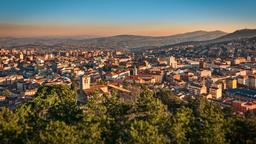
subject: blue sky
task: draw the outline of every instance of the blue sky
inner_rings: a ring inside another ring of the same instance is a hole
[[[207,29],[209,26],[209,29],[215,29],[230,31],[237,28],[250,28],[256,26],[256,0],[0,0],[0,24],[30,25],[37,26],[46,26],[57,25],[73,27],[78,26],[96,25],[102,28],[105,26],[116,27],[129,28],[133,28],[137,26],[141,28],[145,25],[150,28],[160,31],[162,26],[164,30],[169,29],[179,26],[189,30],[189,27]]]

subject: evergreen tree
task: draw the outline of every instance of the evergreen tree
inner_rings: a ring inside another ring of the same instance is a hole
[[[29,142],[33,143],[48,144],[61,144],[66,143],[73,144],[77,144],[79,140],[79,137],[73,126],[70,126],[60,121],[50,121],[46,126],[45,128],[39,131],[39,134],[34,137],[33,137],[32,141]]]
[[[131,125],[129,132],[130,139],[129,139],[128,143],[135,144],[133,143],[140,144],[146,144],[144,143],[151,144],[159,144],[166,143],[166,141],[165,136],[160,133],[159,132],[156,126],[155,126],[151,124],[146,121],[138,120],[140,121],[135,120]]]
[[[192,112],[192,110],[188,108],[183,107],[179,109],[178,110],[172,118],[171,123],[171,131],[172,135],[171,140],[172,143],[181,144],[191,143],[189,142],[191,141],[189,137],[192,131],[191,126],[194,119]]]
[[[98,143],[172,143],[176,144],[199,143],[212,144],[235,143],[247,143],[245,144],[255,143],[256,131],[255,115],[249,114],[245,117],[235,117],[232,112],[228,108],[223,110],[209,102],[204,98],[190,99],[188,104],[185,105],[176,101],[171,93],[167,90],[162,91],[155,96],[152,91],[145,89],[137,98],[135,102],[125,102],[116,95],[96,95],[91,98],[85,106],[79,107],[76,102],[76,94],[75,90],[66,86],[56,85],[58,86],[44,86],[40,88],[32,101],[24,104],[12,111],[6,108],[0,109],[0,143],[8,144],[19,143],[29,143],[33,144],[42,143],[79,143],[83,144]],[[224,115],[227,120],[224,120]]]
[[[207,99],[203,98],[199,98],[195,101],[194,105],[193,110],[195,117],[193,124],[192,129],[193,130],[191,134],[192,143],[198,143],[221,144],[226,143],[225,136],[224,126],[225,119],[224,121],[224,116],[220,109],[208,102]]]
[[[22,127],[18,124],[19,119],[18,115],[17,115],[8,109],[7,108],[3,108],[1,111],[0,116],[0,142],[6,144],[7,144],[19,143],[21,132],[22,134]]]
[[[246,118],[234,116],[235,117],[231,117],[227,120],[226,127],[228,128],[227,133],[227,139],[231,142],[229,143],[236,144],[251,144],[255,143],[256,139],[256,119],[254,118]]]

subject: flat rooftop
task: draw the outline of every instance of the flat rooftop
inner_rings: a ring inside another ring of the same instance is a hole
[[[235,95],[251,98],[256,99],[256,90],[246,89],[238,88],[236,89],[228,89],[227,92],[233,95]]]

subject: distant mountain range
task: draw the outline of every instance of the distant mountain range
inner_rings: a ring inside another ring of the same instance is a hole
[[[127,35],[120,35],[108,37],[92,38],[79,39],[75,38],[55,38],[57,37],[51,38],[10,38],[12,37],[4,38],[0,38],[0,46],[4,47],[4,46],[37,45],[59,45],[63,44],[74,45],[78,45],[86,47],[93,47],[98,48],[96,47],[105,48],[133,48],[149,46],[160,46],[174,44],[189,41],[201,41],[214,39],[222,36],[226,35],[226,33],[221,31],[213,31],[209,32],[205,31],[194,31],[196,32],[191,32],[187,33],[168,36],[163,36],[157,37],[149,36]]]
[[[80,41],[85,45],[97,45],[101,47],[123,48],[133,48],[149,46],[161,46],[163,45],[174,44],[189,41],[201,41],[214,39],[222,36],[226,35],[226,33],[221,31],[214,31],[210,32],[204,31],[194,31],[196,32],[191,32],[187,33],[174,35],[170,36],[165,36],[157,37],[147,36],[127,35],[121,35],[110,37],[99,38],[82,40]]]
[[[188,43],[193,43],[202,44],[213,43],[231,40],[236,39],[248,38],[256,36],[256,29],[242,29],[244,30],[239,30],[232,33],[227,33],[220,31],[209,31],[211,32],[203,31],[198,31],[181,34],[166,36],[155,37],[151,36],[126,35],[120,35],[108,37],[92,38],[79,38],[81,39],[73,38],[16,38],[0,38],[0,47],[15,47],[27,45],[45,45],[49,46],[64,45],[72,45],[73,47],[78,46],[86,48],[92,47],[95,48],[99,47],[100,48],[112,48],[116,49],[121,48],[131,48],[148,47],[152,46],[155,47],[159,47],[168,45],[181,44],[185,42]]]
[[[236,40],[238,40],[252,38],[256,37],[256,29],[240,29],[242,30],[238,30],[232,33],[229,33],[227,34],[214,39],[201,41],[189,41],[173,44],[169,45],[161,46],[161,48],[168,47],[170,47],[180,45],[206,45],[225,42]]]
[[[225,35],[215,39],[210,42],[221,42],[233,40],[240,39],[249,38],[256,37],[256,29],[240,29],[242,30],[238,30],[232,33],[228,34]]]
[[[255,56],[256,52],[256,31],[254,30],[245,29],[243,30],[239,30],[221,37],[217,38],[213,40],[204,41],[200,41],[186,42],[173,45],[168,45],[159,47],[140,49],[131,49],[134,51],[143,51],[146,49],[150,49],[159,51],[163,51],[164,50],[167,54],[176,55],[174,56],[197,57],[215,57],[227,59],[226,58],[242,57]]]

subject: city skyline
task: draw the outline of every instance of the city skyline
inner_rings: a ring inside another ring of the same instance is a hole
[[[84,1],[78,0],[73,1],[63,0],[50,1],[48,0],[43,1],[35,0],[23,0],[22,2],[17,0],[1,0],[0,11],[0,36],[87,36],[106,36],[124,34],[157,36],[170,35],[201,30],[211,31],[220,30],[226,32],[232,32],[238,29],[250,28],[251,29],[256,28],[256,24],[255,15],[256,11],[253,7],[256,3],[254,0],[245,0],[247,1],[237,0],[233,1],[229,0],[218,0],[214,1],[204,0],[191,1],[179,0],[165,0],[155,1],[151,0],[147,1],[143,0],[136,1],[96,0],[95,1],[89,0]]]

